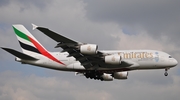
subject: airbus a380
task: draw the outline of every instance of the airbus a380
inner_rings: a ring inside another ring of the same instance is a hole
[[[28,64],[51,69],[63,71],[70,71],[79,74],[83,75],[87,78],[104,81],[111,81],[114,79],[127,79],[128,75],[128,71],[137,70],[163,69],[165,69],[164,75],[166,76],[168,75],[167,71],[178,64],[177,60],[170,55],[166,53],[161,51],[151,50],[122,50],[106,51],[102,51],[98,50],[98,46],[96,44],[92,44],[82,43],[68,38],[56,33],[52,31],[47,28],[37,26],[33,24],[33,30],[36,29],[40,31],[49,37],[57,42],[56,48],[62,47],[63,51],[59,52],[50,52],[44,48],[32,34],[22,25],[17,24],[12,26],[22,49],[23,53],[9,48],[0,47],[15,56],[15,61],[21,62],[23,64]]]

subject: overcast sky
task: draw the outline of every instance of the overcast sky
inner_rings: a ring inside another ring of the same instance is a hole
[[[21,50],[12,28],[12,24],[23,24],[49,51],[60,51],[60,49],[55,49],[56,42],[55,42],[37,30],[32,30],[31,22],[40,26],[44,26],[54,31],[70,38],[81,42],[98,44],[99,49],[119,50],[126,49],[151,49],[164,51],[170,54],[180,62],[180,39],[179,41],[180,33],[180,0],[116,0],[112,1],[100,0],[93,1],[93,0],[17,0],[0,0],[0,46],[9,47],[13,48],[17,50]],[[164,70],[138,71],[133,71],[129,72],[128,80],[117,80],[110,82],[104,82],[86,79],[85,77],[79,76],[74,76],[74,73],[51,70],[28,65],[23,65],[20,63],[14,61],[14,56],[11,55],[0,49],[0,100],[64,100],[62,99],[71,100],[91,100],[95,99],[104,100],[129,100],[133,99],[138,100],[179,100],[180,90],[180,70],[179,65],[169,70],[169,76],[165,77],[164,74]]]

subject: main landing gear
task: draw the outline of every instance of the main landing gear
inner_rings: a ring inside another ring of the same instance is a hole
[[[103,81],[103,78],[101,77],[102,73],[97,72],[99,71],[93,70],[95,71],[89,71],[84,74],[86,78],[95,79],[95,80],[99,80]]]
[[[168,69],[167,67],[165,70],[165,71],[164,75],[167,76],[168,76],[168,71],[167,73]]]

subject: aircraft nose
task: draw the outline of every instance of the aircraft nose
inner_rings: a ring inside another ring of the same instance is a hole
[[[175,66],[179,63],[178,62],[175,58],[173,61],[173,65]]]

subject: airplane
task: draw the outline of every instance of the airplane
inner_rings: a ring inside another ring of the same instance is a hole
[[[40,67],[52,69],[62,71],[66,71],[75,72],[75,75],[82,75],[87,78],[104,81],[113,81],[113,79],[125,80],[128,76],[128,71],[139,70],[164,69],[165,69],[164,75],[168,77],[168,72],[167,72],[170,68],[174,67],[178,64],[177,60],[170,55],[164,52],[155,50],[107,50],[109,51],[102,50],[98,50],[98,45],[94,44],[84,43],[79,42],[66,37],[50,30],[47,28],[37,26],[32,23],[33,29],[37,29],[58,43],[54,48],[62,48],[62,52],[50,52],[43,47],[38,41],[22,24],[17,24],[12,26],[16,35],[22,50],[22,52],[20,52],[10,48],[0,47],[4,50],[10,53],[15,56],[15,61],[20,62],[23,64],[27,64],[34,65]]]

